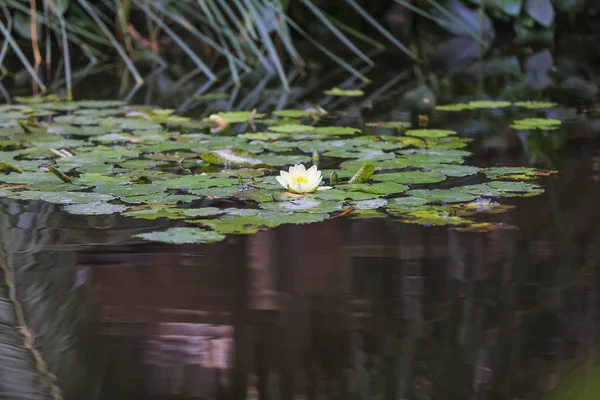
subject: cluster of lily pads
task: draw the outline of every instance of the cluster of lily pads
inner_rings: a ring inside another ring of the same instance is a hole
[[[540,195],[544,189],[534,181],[552,172],[523,167],[480,168],[463,164],[472,153],[464,149],[471,139],[459,137],[455,131],[439,129],[406,129],[407,123],[374,121],[361,128],[336,125],[338,120],[320,108],[276,111],[269,115],[253,112],[223,112],[200,121],[178,116],[171,110],[126,105],[118,101],[87,101],[69,102],[54,98],[21,98],[19,104],[0,106],[0,197],[22,200],[38,200],[62,205],[67,213],[89,215],[119,214],[133,218],[178,220],[184,226],[137,235],[142,239],[174,243],[218,242],[228,234],[248,234],[286,224],[302,224],[322,221],[337,216],[348,218],[390,217],[406,223],[429,225],[451,225],[458,229],[479,230],[497,229],[505,226],[474,216],[507,211],[511,207],[498,203],[497,198]],[[280,171],[299,164],[317,165],[329,190],[316,190],[311,193],[289,193],[277,179]],[[468,177],[469,185],[461,184]]]

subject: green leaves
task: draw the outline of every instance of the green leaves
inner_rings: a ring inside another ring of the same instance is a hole
[[[511,126],[513,128],[519,130],[529,130],[533,129],[548,130],[558,129],[561,125],[561,121],[556,119],[536,118],[524,118],[526,119],[515,120]]]
[[[208,135],[208,121],[193,121],[175,115],[172,110],[125,106],[118,102],[52,102],[37,99],[24,106],[0,105],[0,196],[25,201],[44,201],[64,206],[65,212],[86,216],[120,215],[141,220],[170,220],[194,226],[140,234],[139,239],[169,243],[210,243],[223,240],[227,234],[248,234],[286,224],[314,223],[336,216],[355,218],[391,217],[405,223],[458,226],[462,229],[486,230],[497,226],[492,223],[474,222],[477,213],[503,212],[509,208],[495,200],[502,197],[525,197],[543,194],[543,188],[534,183],[553,172],[523,167],[505,167],[479,168],[463,164],[472,153],[463,149],[472,140],[448,129],[415,129],[379,136],[370,134],[382,127],[404,131],[408,123],[376,123],[368,125],[371,132],[363,134],[361,127],[339,125],[334,113],[296,109],[275,111],[272,120],[254,112],[237,112],[212,114],[224,125],[251,121],[265,131],[236,132],[232,126],[227,135]],[[288,193],[276,180],[276,170],[292,165],[312,163],[329,168],[321,172],[333,187],[302,195]],[[560,125],[560,121],[540,118],[526,118],[514,121],[514,125],[531,129],[551,129]],[[507,102],[475,101],[464,104],[469,109],[504,108]],[[529,109],[547,108],[548,103],[521,102],[512,104],[523,112]],[[461,182],[474,179],[481,183],[460,187]],[[33,116],[44,116],[45,122],[41,125]],[[344,119],[343,124],[353,125],[357,122]],[[443,183],[445,190],[435,184]]]
[[[227,166],[234,166],[249,167],[264,164],[256,155],[249,151],[237,148],[226,148],[228,149],[223,149],[211,151],[200,154],[201,159],[211,164]]]
[[[337,87],[334,87],[334,88],[324,91],[324,94],[332,96],[353,97],[359,97],[364,95],[364,92],[361,90],[353,89],[347,90],[349,89],[341,89]]]
[[[213,243],[221,241],[225,239],[225,235],[217,232],[196,228],[191,228],[181,227],[179,228],[172,228],[165,231],[158,231],[134,235],[134,237],[148,241],[177,244]]]
[[[417,130],[407,130],[405,133],[406,136],[420,137],[427,138],[435,138],[446,137],[452,135],[457,135],[457,132],[451,130],[437,129],[419,129]]]
[[[368,181],[371,177],[375,171],[375,166],[371,164],[364,164],[358,171],[348,182],[352,184],[357,183],[363,183]]]

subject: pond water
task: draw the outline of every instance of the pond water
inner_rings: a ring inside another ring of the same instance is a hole
[[[390,109],[367,116],[356,110],[335,115],[335,126],[357,126],[369,135],[391,135],[382,141],[397,143],[400,136],[411,140],[393,149],[399,158],[408,157],[419,172],[440,173],[448,178],[415,186],[411,180],[386,177],[382,182],[410,186],[409,195],[415,190],[429,202],[425,214],[411,214],[392,198],[314,197],[320,202],[338,201],[339,208],[318,211],[328,217],[278,222],[266,231],[257,223],[235,228],[251,234],[225,236],[210,244],[173,244],[143,240],[137,235],[187,225],[180,220],[135,218],[114,213],[87,216],[89,209],[70,212],[60,204],[90,204],[75,197],[36,195],[53,190],[6,177],[0,202],[2,283],[0,287],[0,391],[9,398],[124,399],[350,399],[591,399],[600,395],[592,374],[599,372],[594,347],[600,333],[598,294],[600,255],[600,213],[593,204],[600,193],[600,144],[595,139],[599,126],[594,114],[577,114],[572,107],[555,106],[530,109],[512,105],[455,112],[438,110],[421,124],[457,131],[461,138],[475,138],[470,142],[421,132],[409,135],[364,123],[410,119],[404,110]],[[193,208],[256,208],[252,198],[212,198],[192,203]],[[461,190],[458,200],[436,191],[491,182],[504,182],[491,193]],[[472,204],[472,197],[487,196],[503,207],[465,213],[460,204]],[[556,131],[513,122],[534,116],[563,121]],[[112,191],[92,191],[98,207],[131,197],[117,195]],[[28,175],[32,161],[51,159],[46,155],[11,160]],[[506,173],[497,178],[483,172],[504,167],[543,167]],[[464,167],[482,168],[474,173],[449,173],[448,165],[459,166],[466,160]],[[339,168],[335,153],[322,158],[323,170]],[[271,203],[261,195],[256,200],[269,212],[282,212],[264,204],[280,204],[291,199]],[[250,173],[243,183],[264,190],[277,190],[253,181]],[[463,217],[469,219],[456,229],[442,221]],[[128,146],[144,135],[127,130]],[[361,165],[352,164],[341,178],[348,179]],[[59,159],[62,170],[82,167]],[[362,143],[339,151],[360,153]],[[179,164],[199,173],[204,166]],[[104,137],[112,145],[124,138]],[[19,200],[22,194],[44,200]],[[356,202],[382,199],[388,203],[360,203]],[[82,174],[107,173],[90,168]],[[405,170],[400,164],[383,170]],[[267,141],[281,141],[272,132]],[[414,139],[430,142],[416,147]],[[312,156],[304,149],[303,163]],[[214,175],[222,181],[234,178]]]

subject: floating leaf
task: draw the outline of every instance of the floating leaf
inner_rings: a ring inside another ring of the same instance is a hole
[[[437,138],[444,137],[457,134],[457,132],[451,130],[439,129],[414,129],[410,130],[407,130],[405,133],[406,136],[418,137],[427,138]]]
[[[513,128],[517,130],[529,130],[533,129],[548,130],[558,129],[561,125],[561,121],[556,119],[536,118],[526,118],[519,120],[515,120],[511,126]]]
[[[289,125],[281,125],[269,126],[268,129],[273,132],[289,134],[308,133],[312,133],[315,129],[314,127],[306,125],[294,124]]]
[[[324,94],[332,96],[353,97],[359,97],[364,95],[364,92],[362,90],[354,89],[349,90],[341,89],[337,87],[332,88],[332,89],[324,91]]]
[[[362,132],[359,129],[350,127],[334,126],[327,126],[325,127],[316,127],[310,132],[316,134],[339,135],[351,135]]]
[[[374,122],[366,123],[365,125],[370,127],[383,128],[387,128],[401,130],[406,130],[410,125],[410,123],[402,121],[384,121],[386,122],[380,121],[382,122]]]
[[[330,213],[342,210],[342,203],[335,201],[322,201],[304,198],[288,201],[263,203],[259,203],[259,207],[266,210],[275,211],[312,213]]]
[[[469,176],[477,174],[480,170],[479,168],[471,166],[439,164],[440,165],[427,165],[423,167],[430,172],[437,172],[445,175],[449,177],[462,177]]]
[[[471,194],[452,189],[448,190],[440,189],[433,189],[429,190],[411,190],[407,193],[418,198],[427,200],[430,202],[440,202],[451,203],[466,202],[475,200],[476,196]]]
[[[93,202],[91,203],[75,204],[66,206],[64,209],[67,212],[71,214],[82,215],[104,215],[115,214],[120,213],[127,210],[127,206],[115,204],[111,204],[103,202]]]
[[[452,216],[447,213],[434,210],[415,210],[417,211],[408,212],[403,218],[404,222],[428,226],[431,225],[441,226],[448,225],[456,225],[471,224],[470,220]]]
[[[224,120],[229,123],[238,123],[245,122],[249,121],[253,113],[248,111],[236,111],[232,112],[222,112],[215,114]],[[260,119],[264,117],[264,114],[254,114],[254,119]]]
[[[372,164],[364,164],[357,172],[348,182],[352,184],[357,183],[363,183],[368,181],[371,177],[375,171],[375,166]]]
[[[241,166],[246,167],[259,165],[264,163],[253,153],[239,148],[228,148],[226,149],[214,150],[200,154],[200,157],[205,161],[211,164],[230,166]]]
[[[166,190],[164,186],[157,184],[138,184],[124,185],[117,183],[103,183],[94,189],[94,192],[105,194],[120,198],[132,196],[149,195],[162,192]]]
[[[102,202],[109,201],[114,199],[114,197],[109,195],[97,193],[81,192],[45,192],[47,193],[39,192],[42,193],[39,199],[50,203],[66,205],[71,204],[80,204]]]
[[[310,112],[305,110],[299,109],[290,109],[286,110],[278,110],[273,112],[273,115],[280,117],[287,118],[301,118],[310,116],[311,114]]]
[[[136,210],[129,211],[123,214],[125,216],[144,219],[153,220],[160,218],[175,219],[195,218],[219,215],[224,213],[221,209],[213,207],[205,207],[197,209],[171,208],[156,208]]]
[[[425,184],[443,182],[447,178],[444,174],[437,172],[411,171],[407,171],[405,172],[400,172],[382,173],[373,175],[372,179],[377,181],[403,183],[416,184]]]
[[[436,110],[441,111],[458,111],[480,109],[490,109],[505,108],[511,106],[512,103],[508,101],[501,101],[479,100],[471,101],[467,103],[450,104],[446,105],[440,105],[436,106]]]
[[[529,109],[542,109],[555,107],[559,104],[551,102],[535,101],[519,101],[521,102],[517,102],[513,103],[514,106],[519,107],[523,107]]]
[[[344,190],[351,191],[358,191],[368,193],[383,195],[402,193],[408,190],[409,188],[408,186],[393,182],[384,182],[382,183],[366,184],[364,183],[360,184],[356,184],[340,185],[339,188]]]
[[[210,231],[198,228],[191,228],[181,227],[179,228],[172,228],[165,231],[158,231],[134,235],[134,237],[149,241],[160,242],[164,243],[177,244],[208,243],[212,243],[221,241],[225,239],[224,235],[218,232]]]
[[[325,200],[341,201],[348,200],[350,201],[355,200],[357,201],[371,199],[379,197],[379,195],[374,194],[370,193],[358,192],[350,192],[342,190],[336,189],[324,191],[318,191],[310,195],[306,195],[307,198],[311,198]]]

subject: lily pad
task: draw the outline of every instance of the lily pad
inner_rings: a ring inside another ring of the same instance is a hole
[[[114,197],[109,195],[97,193],[81,192],[47,192],[40,195],[40,200],[45,201],[50,203],[66,205],[71,204],[80,204],[102,202],[109,201],[114,199]]]
[[[534,129],[547,130],[552,130],[557,129],[561,126],[561,121],[556,119],[538,118],[527,118],[519,120],[515,120],[511,126],[513,128],[517,130],[530,130]]]
[[[90,203],[74,204],[66,206],[64,209],[67,212],[71,214],[82,215],[103,215],[118,214],[124,212],[128,207],[123,205],[104,203],[106,202],[92,202]]]
[[[233,112],[221,112],[217,114],[220,117],[229,123],[238,123],[245,122],[249,121],[252,116],[252,112],[242,111],[235,111]],[[265,114],[255,114],[254,117],[255,120],[263,118]]]
[[[269,130],[278,133],[293,134],[304,133],[311,133],[316,129],[312,126],[296,124],[290,125],[277,125],[268,127]]]
[[[457,133],[456,131],[441,129],[413,129],[411,130],[407,130],[405,133],[406,136],[418,137],[423,138],[437,138],[444,137],[452,135],[456,135]]]
[[[208,243],[213,243],[221,241],[225,239],[225,235],[218,232],[210,231],[198,228],[192,228],[180,227],[178,228],[172,228],[165,231],[158,231],[134,235],[134,237],[149,241],[160,242],[164,243],[177,244]]]
[[[476,196],[471,194],[452,189],[448,190],[440,189],[433,189],[429,190],[411,190],[407,193],[418,198],[427,200],[430,202],[459,203],[462,202],[466,202],[475,200]]]
[[[226,149],[214,150],[200,154],[200,157],[205,161],[211,164],[229,166],[239,166],[246,167],[259,165],[263,163],[254,153],[240,148],[228,148]]]
[[[356,191],[374,194],[384,195],[388,195],[393,194],[402,193],[408,190],[410,188],[407,186],[399,183],[393,182],[382,182],[384,183],[365,184],[367,183],[357,184],[353,184],[343,185],[337,186],[341,189],[349,191]]]
[[[311,113],[305,110],[301,109],[289,109],[285,110],[278,110],[273,112],[273,115],[280,117],[287,118],[300,118],[307,117],[311,115]]]
[[[438,172],[410,171],[404,172],[396,172],[375,174],[372,178],[374,181],[389,182],[393,182],[407,184],[426,184],[442,182],[446,179],[446,175]]]
[[[543,109],[556,107],[558,104],[553,102],[533,101],[519,101],[521,102],[516,102],[512,104],[517,107],[521,107],[529,109]]]
[[[353,97],[359,97],[364,95],[364,92],[362,90],[354,89],[341,89],[337,87],[334,87],[334,88],[324,91],[324,94],[332,96]]]

